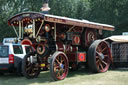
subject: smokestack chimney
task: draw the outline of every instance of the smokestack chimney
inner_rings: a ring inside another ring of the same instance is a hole
[[[49,0],[43,0],[43,4],[41,10],[43,13],[49,13],[47,12],[51,9],[48,4]]]

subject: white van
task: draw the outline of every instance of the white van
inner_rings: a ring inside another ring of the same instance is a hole
[[[22,45],[18,43],[17,44],[11,43],[5,43],[5,42],[1,45],[0,46],[0,74],[4,74],[6,72],[14,72],[21,73],[21,68],[22,60],[27,53],[30,52],[31,48],[31,46],[26,45]]]

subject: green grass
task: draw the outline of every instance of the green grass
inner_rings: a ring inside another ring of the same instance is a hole
[[[84,69],[82,70],[76,71],[74,72],[70,71],[68,75],[64,80],[60,81],[53,81],[50,75],[49,71],[43,72],[42,71],[38,78],[32,79],[27,79],[24,77],[20,77],[16,75],[12,74],[8,75],[0,76],[0,85],[128,85],[128,70],[109,70],[108,72],[102,73],[94,74],[88,71],[85,71]]]

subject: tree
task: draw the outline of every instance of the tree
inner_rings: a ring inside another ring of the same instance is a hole
[[[128,26],[127,21],[128,23],[128,10],[127,12],[128,6],[128,0],[49,0],[49,6],[51,7],[50,14],[61,16],[69,17],[74,18],[81,19],[85,19],[96,22],[108,24],[114,25],[116,29],[114,32],[105,32],[105,35],[109,36],[113,34],[120,34],[124,31],[127,31]],[[15,35],[13,29],[10,28],[7,24],[7,20],[12,16],[18,13],[24,12],[27,11],[35,11],[40,12],[40,8],[42,7],[42,0],[0,0],[0,37],[1,35],[0,40],[5,37],[14,37]]]

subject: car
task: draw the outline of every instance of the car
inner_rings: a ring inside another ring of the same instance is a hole
[[[8,72],[11,73],[16,73],[21,74],[22,73],[21,70],[22,60],[27,53],[31,51],[30,50],[31,46],[27,45],[21,45],[20,43],[8,42],[6,41],[9,40],[10,41],[14,39],[9,39],[8,37],[5,41],[5,39],[3,40],[3,44],[0,45],[0,74],[3,75],[3,74]]]

